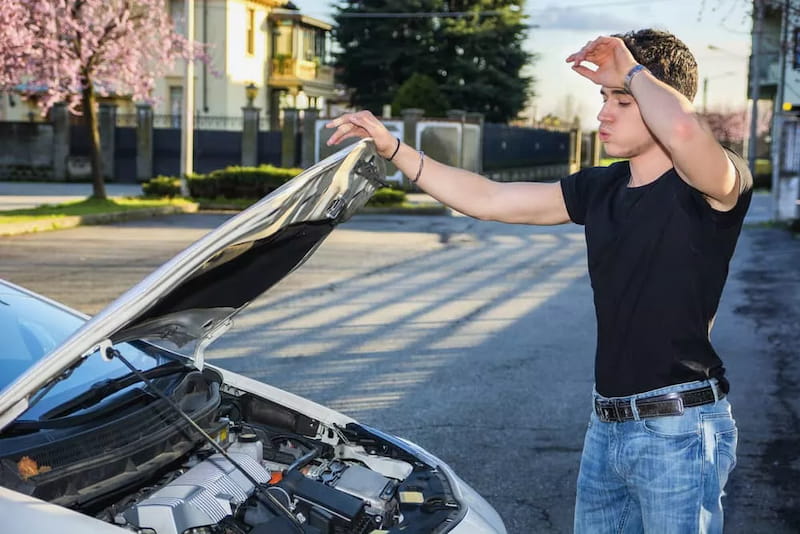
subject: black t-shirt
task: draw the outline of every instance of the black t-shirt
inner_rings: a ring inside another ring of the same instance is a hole
[[[710,342],[710,333],[731,259],[752,194],[752,178],[743,160],[731,152],[730,157],[739,173],[743,191],[735,207],[726,213],[710,208],[702,193],[689,186],[672,168],[652,183],[639,187],[628,187],[630,169],[627,161],[604,167],[585,169],[562,180],[561,186],[571,221],[585,226],[589,270],[598,325],[595,370],[596,390],[605,397],[625,396],[675,384],[717,377],[727,392],[723,364]]]

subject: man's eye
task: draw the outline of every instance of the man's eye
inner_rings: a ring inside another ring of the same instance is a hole
[[[632,103],[630,102],[624,101],[620,101],[619,104],[620,106],[625,107],[629,106]]]

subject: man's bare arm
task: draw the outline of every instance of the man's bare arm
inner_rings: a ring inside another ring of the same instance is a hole
[[[712,207],[724,211],[731,209],[736,204],[740,191],[740,187],[736,171],[732,163],[705,123],[696,113],[686,97],[671,87],[658,80],[645,71],[634,77],[630,85],[631,91],[639,106],[643,119],[654,135],[670,154],[677,172],[689,184],[706,195]]]
[[[567,223],[569,218],[559,183],[530,183],[526,182],[506,183],[495,182],[472,172],[445,165],[425,156],[417,183],[420,188],[441,202],[464,214],[480,219],[514,223],[549,225]],[[397,140],[371,113],[364,111],[345,115],[330,122],[328,126],[337,128],[328,143],[333,144],[350,137],[372,137],[380,154],[384,157],[390,157],[397,146]],[[420,154],[410,146],[401,143],[392,161],[408,178],[415,179],[420,169]]]

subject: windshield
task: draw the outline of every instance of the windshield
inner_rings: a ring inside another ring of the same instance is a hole
[[[82,317],[72,314],[49,303],[23,293],[12,292],[0,287],[0,337],[3,341],[0,345],[0,389],[4,388],[18,377],[35,362],[60,344],[85,321]]]
[[[0,377],[0,389],[4,388],[16,379],[37,361],[56,347],[85,322],[84,318],[35,297],[0,287]],[[34,420],[53,408],[84,392],[97,383],[127,375],[131,371],[118,359],[107,360],[96,351],[67,376],[52,387],[23,414],[19,419]],[[174,360],[155,347],[141,342],[115,344],[116,349],[136,368],[145,371]]]

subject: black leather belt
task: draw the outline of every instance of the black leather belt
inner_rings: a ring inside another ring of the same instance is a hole
[[[636,419],[631,403],[635,402],[639,419],[666,416],[682,415],[686,408],[712,403],[725,396],[720,391],[715,398],[714,390],[710,385],[705,387],[692,390],[671,393],[638,399],[595,399],[594,406],[595,412],[602,422],[622,422]]]

